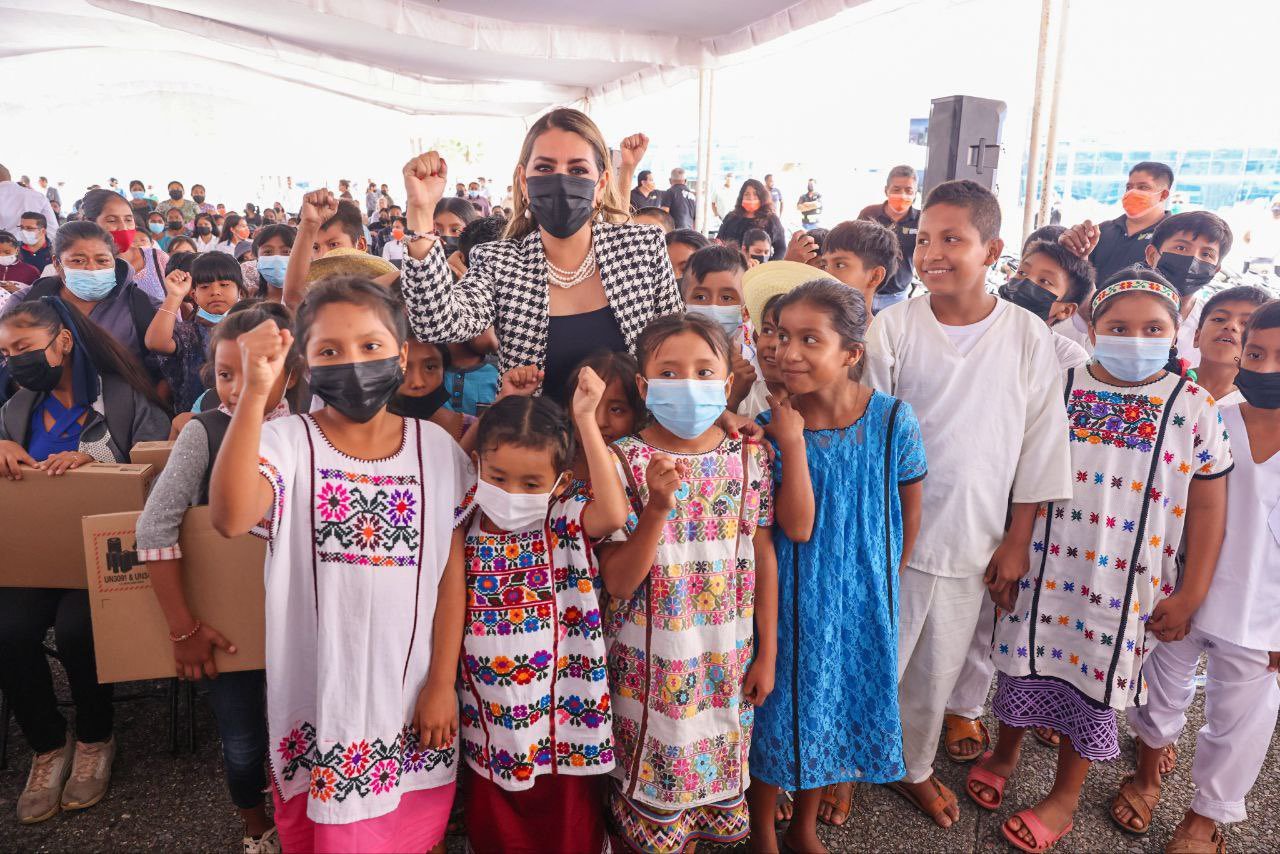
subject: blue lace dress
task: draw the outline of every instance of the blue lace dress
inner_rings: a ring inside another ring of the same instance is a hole
[[[792,790],[811,789],[843,781],[882,783],[900,779],[904,772],[897,689],[898,569],[902,545],[902,513],[897,486],[918,481],[926,474],[925,452],[918,424],[910,405],[876,391],[856,424],[840,430],[805,431],[805,443],[817,508],[812,538],[808,543],[792,543],[777,524],[773,529],[779,569],[778,644],[775,690],[757,710],[750,759],[751,777]],[[788,461],[780,455],[774,478],[785,472]]]

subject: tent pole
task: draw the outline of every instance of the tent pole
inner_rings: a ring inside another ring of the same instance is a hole
[[[696,202],[695,229],[705,232],[709,207],[711,154],[712,147],[711,136],[714,112],[714,87],[715,69],[703,68],[699,70],[699,101],[697,161],[697,180],[695,188]]]
[[[1023,242],[1033,229],[1034,220],[1033,216],[1036,197],[1036,185],[1035,166],[1038,160],[1043,100],[1044,79],[1046,67],[1046,57],[1048,46],[1052,0],[1041,0],[1041,16],[1037,54],[1031,123],[1027,159],[1027,174],[1025,188],[1022,235]]]
[[[1060,94],[1067,37],[1070,0],[1061,0],[1061,10],[1056,51],[1052,95],[1049,111],[1043,178],[1043,188],[1040,201],[1040,223],[1049,224],[1049,211],[1056,157],[1057,131],[1057,123],[1060,101]]]

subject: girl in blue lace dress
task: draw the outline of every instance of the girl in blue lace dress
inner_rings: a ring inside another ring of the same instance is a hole
[[[861,294],[830,279],[808,282],[779,299],[777,362],[784,372],[787,394],[760,418],[777,451],[781,481],[774,534],[779,570],[778,638],[775,691],[758,710],[750,759],[753,778],[750,796],[753,837],[760,850],[773,850],[775,802],[779,786],[797,791],[795,814],[785,841],[792,850],[823,850],[815,831],[823,786],[848,781],[887,783],[904,775],[897,693],[897,592],[899,568],[909,555],[919,524],[921,485],[926,469],[923,441],[911,406],[848,378],[862,356],[867,310]]]

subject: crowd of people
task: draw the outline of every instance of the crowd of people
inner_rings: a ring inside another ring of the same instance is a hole
[[[1191,771],[1198,790],[1166,851],[1220,853],[1264,761],[1280,705],[1280,638],[1272,616],[1279,601],[1280,302],[1257,286],[1207,290],[1233,245],[1229,226],[1211,212],[1166,213],[1175,175],[1165,163],[1134,164],[1116,220],[1037,229],[1022,246],[1010,281],[991,294],[987,274],[1004,252],[996,197],[973,181],[942,182],[922,200],[911,167],[889,169],[883,196],[853,220],[820,228],[822,200],[812,181],[798,203],[805,227],[787,236],[771,175],[716,192],[716,234],[694,230],[694,198],[678,169],[661,193],[643,164],[648,138],[627,137],[615,172],[609,145],[587,115],[559,108],[530,127],[504,197],[483,180],[452,184],[448,163],[433,150],[403,166],[404,206],[371,180],[361,200],[348,183],[235,214],[175,180],[157,205],[141,186],[92,188],[62,222],[0,166],[0,401],[0,474],[15,480],[127,459],[137,442],[172,439],[174,448],[137,524],[136,545],[168,624],[177,676],[202,682],[217,721],[231,801],[244,821],[243,851],[440,850],[453,814],[473,851],[672,852],[749,840],[754,851],[824,851],[817,825],[853,822],[852,784],[885,784],[943,829],[958,821],[961,801],[934,773],[940,736],[948,759],[972,765],[963,794],[974,809],[1000,809],[1028,730],[1059,755],[1050,792],[1002,824],[1012,847],[1041,853],[1069,835],[1090,765],[1119,759],[1122,721],[1137,733],[1138,761],[1109,806],[1115,823],[1136,835],[1151,827],[1207,654],[1205,717]],[[87,591],[0,587],[0,685],[34,754],[16,817],[30,824],[106,797],[114,754],[112,685],[97,682]],[[266,670],[219,674],[214,656],[237,648],[186,601],[179,530],[187,508],[203,503],[219,534],[265,538]],[[42,640],[51,626],[76,706],[71,729],[58,710]],[[982,723],[994,679],[995,734]]]

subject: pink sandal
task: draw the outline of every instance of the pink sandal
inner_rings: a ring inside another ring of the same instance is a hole
[[[973,802],[981,808],[990,811],[996,811],[1002,804],[1004,791],[1008,778],[994,773],[983,767],[983,763],[993,756],[993,751],[986,751],[971,768],[966,781],[966,793]],[[985,801],[974,792],[972,786],[973,782],[984,784],[996,792],[996,799],[992,802]]]
[[[1072,819],[1061,832],[1055,835],[1041,822],[1031,809],[1026,809],[1015,814],[1031,834],[1035,841],[1034,846],[1027,845],[1016,833],[1009,830],[1007,823],[1002,823],[1001,828],[1002,832],[1011,845],[1029,854],[1040,854],[1050,849],[1072,830],[1074,823]]]

